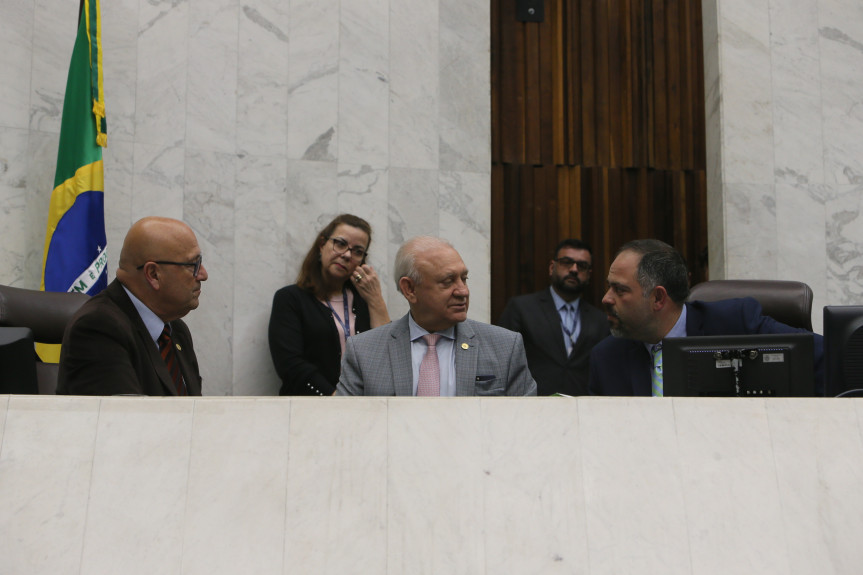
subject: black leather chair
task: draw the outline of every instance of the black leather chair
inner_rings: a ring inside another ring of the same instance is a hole
[[[18,288],[0,285],[0,326],[31,328],[36,343],[57,344],[61,343],[66,326],[71,318],[89,297],[87,294],[47,292]],[[59,365],[51,363],[37,363],[37,376],[40,394],[54,394],[56,390]]]
[[[812,330],[811,314],[813,298],[813,293],[810,287],[803,282],[775,280],[715,280],[701,283],[692,287],[689,300],[714,301],[733,298],[752,297],[760,302],[764,314],[782,323],[794,327]]]

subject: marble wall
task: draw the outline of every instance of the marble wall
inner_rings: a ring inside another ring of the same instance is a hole
[[[140,574],[457,574],[638,574],[649,575],[756,573],[762,575],[802,573],[858,574],[863,560],[863,491],[862,400],[799,399],[595,398],[335,398],[91,398],[0,396],[0,573],[35,575]]]
[[[814,289],[813,324],[820,331],[823,305],[863,304],[863,125],[863,4],[856,0],[704,0],[705,69],[708,135],[708,186],[711,277],[796,279],[807,282]]]
[[[186,317],[196,340],[207,395],[252,395],[277,393],[278,381],[269,358],[266,330],[273,292],[294,280],[299,263],[319,229],[339,212],[352,212],[369,220],[374,230],[370,261],[380,273],[393,318],[408,310],[392,281],[391,268],[396,248],[411,235],[434,234],[447,238],[460,250],[471,271],[471,318],[489,320],[490,153],[489,6],[484,1],[426,0],[113,0],[102,2],[105,86],[110,146],[105,150],[106,216],[112,278],[124,234],[132,222],[152,213],[184,219],[196,230],[209,274],[199,309]],[[48,205],[53,182],[65,81],[76,29],[78,0],[0,0],[0,283],[33,289],[39,286]]]

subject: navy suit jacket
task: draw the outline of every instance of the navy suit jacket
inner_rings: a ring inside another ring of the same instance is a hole
[[[590,362],[590,391],[592,395],[647,396],[652,395],[650,374],[651,368],[651,358],[643,342],[624,338],[608,337],[593,349]],[[761,306],[753,297],[709,302],[697,301],[686,303],[687,311],[686,329],[688,336],[755,334],[810,333],[805,330],[790,327],[762,314]],[[823,395],[823,337],[814,333],[815,395]]]
[[[529,368],[537,384],[537,395],[550,395],[554,393],[562,393],[568,395],[584,395],[588,394],[589,359],[592,348],[610,334],[606,314],[582,299],[579,304],[580,334],[571,352],[567,357],[562,333],[560,316],[549,288],[537,292],[511,298],[498,322],[500,326],[522,334]]]

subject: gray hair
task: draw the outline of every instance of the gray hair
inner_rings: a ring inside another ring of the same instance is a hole
[[[444,246],[452,248],[453,246],[447,241],[437,237],[431,236],[417,236],[406,241],[399,249],[395,257],[394,270],[394,279],[397,287],[401,292],[400,285],[400,278],[407,277],[412,280],[415,285],[419,285],[423,281],[416,264],[416,255],[427,250]]]
[[[637,280],[646,298],[658,285],[664,287],[671,300],[678,304],[682,304],[688,297],[689,293],[688,270],[686,263],[681,254],[673,247],[659,240],[653,239],[632,240],[624,245],[616,252],[619,254],[625,251],[632,251],[642,256],[637,269]]]

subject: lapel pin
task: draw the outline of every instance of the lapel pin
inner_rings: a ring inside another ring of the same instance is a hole
[[[462,342],[461,347],[463,350],[467,350],[469,349],[469,345],[467,343],[463,343]]]
[[[176,345],[175,343],[175,346],[178,351],[182,351],[182,349],[181,345],[177,343]]]

